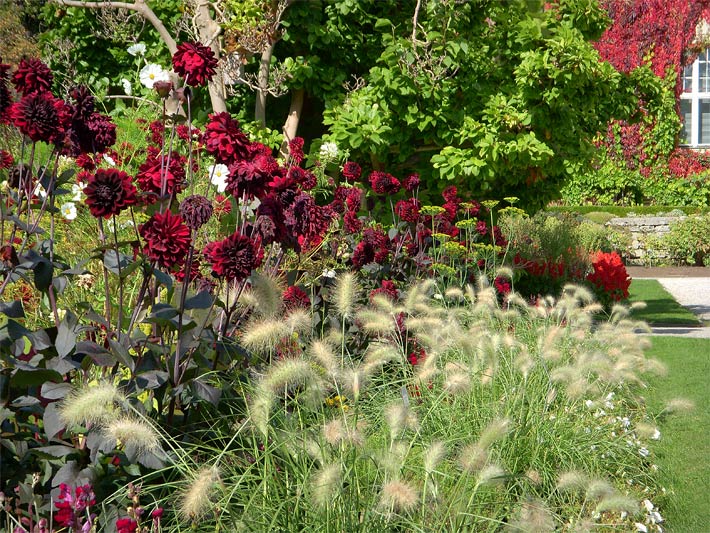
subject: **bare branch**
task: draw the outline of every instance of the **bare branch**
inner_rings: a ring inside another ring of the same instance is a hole
[[[68,7],[77,7],[91,9],[125,9],[135,11],[145,18],[154,27],[169,50],[172,55],[177,51],[177,43],[162,22],[145,2],[145,0],[134,0],[134,2],[104,1],[70,0],[51,0],[56,4]]]

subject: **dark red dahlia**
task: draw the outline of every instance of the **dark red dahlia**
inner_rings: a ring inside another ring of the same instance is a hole
[[[92,112],[86,117],[75,118],[72,122],[70,136],[76,152],[83,153],[102,153],[115,144],[116,140],[116,126],[110,117],[96,112]]]
[[[369,295],[369,298],[371,302],[376,295],[381,294],[394,301],[399,298],[399,292],[395,285],[393,281],[389,280],[382,280],[380,287],[371,291]]]
[[[412,223],[416,223],[419,219],[419,209],[420,205],[416,198],[410,198],[406,200],[400,200],[395,205],[395,213],[404,221]]]
[[[369,181],[374,192],[380,195],[388,195],[397,193],[400,189],[401,185],[398,179],[390,174],[380,171],[373,171],[369,177]]]
[[[344,225],[344,229],[347,234],[351,234],[359,232],[363,226],[363,222],[359,218],[356,211],[349,210],[345,212],[343,220]]]
[[[479,235],[484,236],[488,233],[488,229],[487,225],[485,221],[481,220],[477,222],[476,227],[476,231]]]
[[[409,192],[413,192],[419,187],[420,183],[420,179],[419,174],[416,173],[409,175],[402,180],[402,187]]]
[[[240,233],[236,232],[223,240],[210,243],[204,248],[203,253],[212,265],[212,274],[217,277],[223,277],[229,281],[242,281],[249,277],[252,271],[260,265],[263,255],[260,243]]]
[[[310,309],[311,305],[311,302],[307,294],[299,286],[290,286],[284,291],[282,296],[285,308],[288,310],[299,309]]]
[[[506,278],[502,276],[497,276],[494,280],[494,285],[497,291],[502,295],[506,295],[511,292],[511,285],[510,281]]]
[[[153,156],[150,152],[146,161],[139,166],[139,171],[136,177],[141,190],[147,193],[146,198],[146,203],[154,203],[162,194],[171,195],[179,193],[183,189],[185,182],[185,157],[176,152],[171,152],[170,156],[162,155]],[[165,189],[163,191],[163,181],[165,185]]]
[[[274,242],[286,243],[288,233],[285,224],[283,207],[276,193],[272,192],[262,198],[256,212],[256,218],[254,224],[253,229],[265,245]]]
[[[355,268],[360,268],[367,264],[374,262],[380,264],[386,260],[389,254],[389,241],[387,236],[382,230],[375,228],[366,228],[363,232],[363,237],[354,250],[351,261]]]
[[[230,198],[223,195],[219,194],[215,196],[214,207],[214,215],[220,218],[231,213],[232,207]]]
[[[348,210],[356,212],[360,210],[362,202],[362,197],[363,191],[357,187],[353,187],[348,190],[346,198],[346,205]]]
[[[288,142],[289,151],[289,155],[291,162],[295,165],[300,165],[304,158],[303,145],[304,147],[304,139],[300,137],[295,137]]]
[[[53,80],[53,76],[49,67],[40,60],[35,57],[30,59],[21,59],[13,76],[12,81],[17,91],[23,95],[27,95],[36,92],[49,92]]]
[[[156,213],[144,224],[140,226],[139,232],[145,241],[143,252],[152,261],[165,268],[169,268],[183,261],[190,248],[191,236],[190,230],[179,215],[173,215],[169,210],[164,213]]]
[[[205,224],[211,218],[213,211],[212,203],[205,197],[201,195],[192,195],[184,199],[180,204],[180,213],[186,225],[191,229],[196,230]]]
[[[285,210],[285,222],[287,227],[298,243],[297,250],[306,250],[314,247],[321,243],[335,215],[335,214],[330,208],[317,205],[312,196],[304,192],[300,192],[294,197],[293,201]]]
[[[54,97],[48,92],[34,92],[23,97],[20,101],[13,104],[9,112],[14,125],[34,142],[42,141],[48,143],[63,144],[65,137],[65,130],[70,118],[70,110],[64,102]]]
[[[183,78],[188,85],[195,86],[203,86],[209,82],[215,74],[217,65],[217,60],[214,53],[210,48],[199,43],[188,42],[184,42],[177,46],[177,50],[173,56],[172,61],[175,72]]]
[[[288,170],[288,174],[291,179],[300,185],[303,190],[311,190],[316,186],[317,182],[317,178],[312,172],[305,170],[297,166],[293,166]]]
[[[217,163],[221,163],[229,165],[247,157],[248,151],[249,141],[247,137],[241,130],[237,121],[231,118],[228,113],[224,112],[210,115],[210,122],[206,125],[203,139],[205,144],[205,150],[215,157]]]
[[[442,193],[442,197],[448,202],[460,203],[460,200],[457,195],[458,192],[456,186],[447,186]]]
[[[346,181],[350,183],[353,183],[360,179],[361,173],[361,168],[358,164],[354,162],[349,161],[344,164],[342,171],[342,174]]]
[[[267,190],[269,184],[272,180],[274,175],[278,173],[279,167],[275,159],[269,155],[257,155],[253,160],[242,160],[230,165],[229,170],[230,173],[227,179],[227,186],[226,190],[237,198],[241,199],[245,194],[247,198],[258,197],[262,197]]]
[[[87,119],[95,111],[95,101],[93,96],[85,85],[81,85],[74,88],[69,92],[73,103],[73,113],[72,118],[73,120],[80,119]]]
[[[165,126],[163,121],[159,120],[155,120],[148,124],[148,129],[150,130],[150,134],[147,136],[149,141],[153,143],[154,145],[162,147],[163,143],[163,138],[165,130]]]
[[[0,169],[6,169],[11,167],[14,163],[14,159],[11,153],[10,153],[5,150],[0,150]]]
[[[132,182],[132,178],[125,172],[114,168],[101,168],[89,177],[84,192],[86,196],[85,202],[93,216],[108,218],[113,215],[117,215],[124,209],[137,203],[137,191]]]

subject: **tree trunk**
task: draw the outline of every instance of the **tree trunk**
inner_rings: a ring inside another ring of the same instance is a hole
[[[255,119],[262,127],[266,127],[266,103],[269,78],[270,65],[275,43],[270,43],[262,53],[258,75],[258,87],[256,96],[255,111]]]
[[[288,143],[296,136],[297,130],[302,112],[304,100],[305,89],[297,89],[292,92],[289,113],[283,127],[284,140],[279,151],[284,157],[288,155]]]
[[[200,41],[205,45],[210,47],[219,61],[222,50],[220,41],[218,38],[221,32],[221,27],[212,17],[210,12],[209,1],[205,0],[200,0],[197,5],[195,16],[195,24],[198,30]],[[222,69],[218,67],[215,74],[212,79],[208,84],[208,87],[213,113],[227,112],[226,99],[226,95]]]

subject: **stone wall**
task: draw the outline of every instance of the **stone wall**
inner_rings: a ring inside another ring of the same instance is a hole
[[[627,252],[626,262],[631,265],[640,264],[646,264],[664,259],[667,255],[661,252],[659,248],[652,247],[653,241],[662,237],[670,231],[670,224],[685,219],[685,216],[634,216],[622,218],[614,218],[608,221],[605,225],[615,230],[630,233],[632,242],[630,248]]]

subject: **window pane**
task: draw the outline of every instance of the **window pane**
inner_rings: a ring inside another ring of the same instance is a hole
[[[699,102],[700,115],[699,126],[700,130],[699,135],[699,144],[710,144],[710,99],[700,99]]]
[[[684,67],[683,78],[683,92],[692,92],[692,78],[693,64]]]
[[[691,144],[691,136],[692,118],[691,116],[692,104],[691,100],[681,99],[680,102],[680,107],[682,126],[680,134],[680,144]]]

